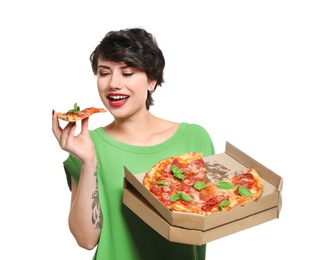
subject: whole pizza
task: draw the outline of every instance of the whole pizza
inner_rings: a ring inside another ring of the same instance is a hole
[[[264,187],[261,179],[256,170],[248,167],[247,171],[236,175],[228,179],[207,183],[206,178],[207,171],[204,166],[203,153],[193,152],[174,157],[169,157],[156,163],[146,174],[143,181],[144,186],[161,202],[169,209],[173,211],[189,212],[198,214],[207,215],[224,210],[228,211],[238,205],[243,205],[248,202],[258,200],[263,192]]]

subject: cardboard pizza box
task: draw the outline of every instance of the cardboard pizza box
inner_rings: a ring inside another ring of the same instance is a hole
[[[279,217],[281,206],[281,192],[283,183],[283,179],[278,175],[243,152],[228,142],[227,141],[225,152],[204,158],[205,163],[205,167],[208,171],[207,177],[208,181],[212,181],[230,177],[251,167],[255,169],[261,177],[264,185],[264,192],[258,201],[253,201],[248,203],[243,206],[237,206],[230,211],[222,211],[207,216],[191,213],[172,211],[168,209],[150,192],[143,185],[143,179],[146,173],[141,173],[133,174],[125,167],[123,203],[160,234],[170,241],[184,243],[200,245],[216,239],[271,220]]]
[[[189,229],[181,227],[173,226],[161,216],[157,210],[132,186],[130,186],[124,190],[124,195],[123,200],[125,205],[127,206],[137,215],[163,237],[172,242],[194,245],[202,245],[212,241],[240,231],[266,222],[274,219],[278,217],[278,208],[274,207],[264,211],[230,222],[225,223],[224,225],[220,225],[205,231],[193,229]]]

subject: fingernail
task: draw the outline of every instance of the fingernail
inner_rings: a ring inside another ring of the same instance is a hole
[[[53,110],[52,110],[52,114],[53,116],[55,111]]]

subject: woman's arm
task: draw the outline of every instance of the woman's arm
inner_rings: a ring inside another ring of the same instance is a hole
[[[98,191],[96,171],[97,167],[97,160],[93,142],[91,139],[88,129],[88,118],[82,119],[81,132],[77,135],[75,135],[76,123],[68,123],[65,128],[61,128],[57,117],[57,113],[53,112],[52,123],[52,130],[61,148],[80,160],[81,162],[81,168],[80,179],[77,184],[72,177],[71,182],[71,188],[72,192],[71,197],[71,204],[69,216],[69,227],[78,244],[82,247],[88,249],[93,249],[98,242],[101,228],[102,226],[101,211],[98,202]]]
[[[97,245],[99,238],[100,232],[102,225],[102,216],[99,203],[98,196],[98,190],[96,176],[96,172],[95,167],[91,166],[82,166],[79,184],[76,183],[72,177],[71,182],[72,193],[71,200],[71,204],[69,216],[69,227],[71,232],[75,238],[79,246],[89,250],[93,249]]]

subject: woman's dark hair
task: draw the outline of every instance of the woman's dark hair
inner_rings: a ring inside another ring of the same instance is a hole
[[[161,86],[164,81],[163,75],[165,64],[163,53],[159,48],[154,36],[143,29],[139,28],[132,28],[118,31],[111,31],[107,33],[100,43],[95,49],[90,56],[93,73],[97,76],[98,63],[98,59],[115,62],[124,62],[127,66],[136,68],[145,72],[149,80],[155,80],[156,84],[152,92],[148,91],[147,95],[146,106],[148,110],[150,106],[154,104],[154,101],[151,93],[155,91],[157,86]]]

